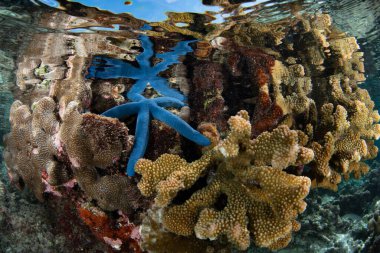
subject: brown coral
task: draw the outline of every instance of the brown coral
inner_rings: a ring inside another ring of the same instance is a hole
[[[10,118],[12,129],[10,133],[5,136],[4,141],[6,147],[4,151],[4,157],[10,178],[14,182],[18,184],[22,187],[24,183],[31,189],[39,200],[43,202],[43,195],[44,187],[41,178],[41,168],[36,168],[34,163],[36,155],[33,151],[34,147],[37,146],[33,139],[32,128],[32,114],[27,106],[22,104],[20,101],[15,101],[12,105],[10,114]]]
[[[10,119],[12,127],[12,131],[9,135],[5,137],[6,146],[5,153],[5,158],[9,173],[15,182],[22,181],[33,191],[38,199],[42,201],[42,195],[44,188],[42,185],[41,172],[47,171],[50,184],[57,184],[65,182],[70,178],[66,171],[62,171],[62,165],[58,162],[56,157],[58,152],[55,142],[55,137],[59,128],[59,123],[56,114],[56,103],[49,97],[45,97],[32,105],[32,113],[28,107],[19,101],[15,101],[12,105]]]
[[[78,102],[70,102],[63,117],[62,125],[59,132],[60,138],[66,150],[71,162],[75,167],[96,166],[100,168],[105,168],[108,166],[112,166],[114,163],[122,158],[122,154],[127,154],[131,148],[132,140],[128,133],[127,127],[116,119],[109,118],[93,114],[80,114],[78,110]]]

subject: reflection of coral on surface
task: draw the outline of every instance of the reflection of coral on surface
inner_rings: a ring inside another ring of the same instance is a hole
[[[155,54],[153,50],[153,45],[148,36],[144,35],[139,36],[144,51],[136,57],[137,63],[140,64],[138,68],[125,61],[104,57],[95,57],[93,65],[89,68],[87,78],[99,78],[103,79],[118,78],[122,77],[136,79],[137,81],[127,93],[128,98],[133,101],[139,100],[139,97],[135,94],[141,94],[149,83],[160,95],[176,98],[183,102],[185,98],[182,94],[175,90],[170,88],[166,79],[158,76],[159,73],[165,70],[170,66],[178,62],[179,64],[178,57],[192,51],[192,49],[189,45],[192,41],[180,41],[171,51],[159,54]],[[162,59],[162,61],[152,66],[150,61],[154,54],[158,58]]]

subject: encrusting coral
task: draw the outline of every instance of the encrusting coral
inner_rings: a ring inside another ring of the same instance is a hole
[[[214,240],[226,234],[228,241],[243,251],[249,247],[251,236],[256,245],[273,249],[283,248],[289,243],[292,231],[298,231],[299,225],[295,220],[296,216],[305,210],[306,204],[303,200],[309,192],[310,180],[306,177],[287,174],[283,169],[292,165],[302,165],[309,162],[314,158],[312,150],[300,146],[297,131],[291,130],[284,125],[270,132],[265,132],[255,139],[251,140],[251,125],[246,111],[242,111],[229,119],[230,131],[226,138],[211,150],[207,151],[199,160],[189,163],[175,155],[164,154],[154,162],[146,159],[140,159],[136,165],[136,172],[141,174],[142,178],[138,185],[141,192],[146,196],[157,194],[155,201],[156,205],[164,208],[162,219],[163,224],[166,229],[179,235],[188,236],[195,234],[197,238]],[[174,200],[181,191],[190,189],[201,177],[207,177],[208,185],[196,191],[182,204],[177,204]],[[226,202],[225,206],[217,207],[222,197]]]

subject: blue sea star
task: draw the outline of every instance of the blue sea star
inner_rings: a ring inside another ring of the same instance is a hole
[[[158,74],[166,69],[172,64],[179,63],[178,57],[192,51],[192,49],[188,44],[194,41],[181,41],[170,51],[155,56],[164,60],[152,67],[150,59],[154,54],[153,49],[153,45],[148,36],[144,35],[139,35],[144,50],[145,51],[135,58],[139,64],[139,68],[132,66],[131,64],[121,60],[104,57],[99,58],[95,57],[94,61],[102,62],[101,69],[97,68],[96,64],[90,67],[88,77],[105,79],[125,77],[137,80],[128,92],[126,97],[133,102],[120,105],[110,109],[101,115],[122,119],[137,114],[137,120],[135,136],[135,143],[127,165],[127,176],[133,176],[135,172],[134,169],[137,160],[143,157],[147,147],[149,135],[149,124],[152,117],[161,121],[172,127],[183,136],[202,146],[206,146],[210,145],[210,140],[195,130],[188,124],[179,117],[165,110],[161,107],[169,107],[180,108],[184,106],[186,97],[178,91],[169,87],[166,79],[158,76]],[[148,83],[163,96],[161,97],[148,99],[141,95],[146,87]]]
[[[137,120],[135,136],[135,143],[127,165],[127,173],[130,177],[134,175],[134,168],[136,163],[139,158],[143,157],[147,147],[149,132],[149,124],[151,116],[165,123],[178,131],[183,136],[193,141],[199,145],[205,146],[210,145],[210,141],[204,136],[194,129],[179,117],[160,107],[169,107],[180,108],[184,106],[184,103],[175,98],[165,97],[159,97],[151,99],[147,99],[141,95],[137,94],[139,101],[123,104],[110,109],[102,114],[104,116],[122,119],[132,115],[137,114]]]

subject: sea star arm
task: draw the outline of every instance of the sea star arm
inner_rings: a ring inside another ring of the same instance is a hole
[[[150,66],[151,64],[149,59],[153,56],[154,52],[153,51],[153,44],[147,35],[140,35],[139,38],[143,47],[144,51],[137,56],[136,59],[139,64],[141,68],[150,68]]]
[[[179,117],[175,115],[156,105],[151,104],[153,105],[150,105],[150,110],[154,118],[159,120],[165,123],[173,128],[177,131],[183,136],[192,141],[202,146],[206,146],[210,145],[210,140],[197,131],[192,128],[192,127]]]
[[[147,147],[149,136],[149,128],[150,118],[149,107],[147,104],[143,104],[138,114],[137,119],[136,129],[135,136],[135,140],[132,152],[131,152],[127,166],[127,175],[130,176],[134,176],[135,172],[134,168],[136,163],[145,153]]]
[[[129,103],[123,104],[112,108],[102,113],[103,116],[121,119],[123,119],[127,117],[138,113],[140,109],[141,105],[139,102],[133,102]]]
[[[123,77],[134,78],[133,79],[139,76],[139,69],[136,68],[129,63],[120,59],[116,59],[108,57],[102,56],[96,56],[93,60],[91,65],[88,71],[86,78],[98,78],[103,79],[118,78]]]
[[[128,99],[132,100],[133,101],[139,101],[142,96],[139,94],[143,93],[143,92],[147,85],[148,81],[145,79],[138,79],[135,84],[131,87],[127,94]]]
[[[150,83],[153,88],[161,94],[161,95],[170,97],[175,98],[181,101],[185,101],[186,99],[186,97],[178,91],[169,87],[167,80],[163,78],[157,77],[159,78],[156,78]]]
[[[185,103],[177,99],[168,97],[158,97],[153,99],[152,99],[158,106],[163,107],[168,107],[181,108],[186,105],[185,104]]]
[[[172,51],[167,52],[158,54],[156,54],[156,57],[164,60],[153,67],[155,72],[157,74],[162,71],[166,70],[169,66],[179,62],[178,57],[179,59],[179,56],[185,55],[189,52],[191,52],[194,50],[188,45],[191,43],[197,40],[191,40],[189,41],[183,41],[179,42],[176,46],[171,49]]]

